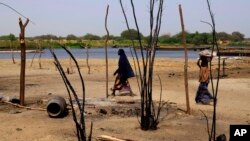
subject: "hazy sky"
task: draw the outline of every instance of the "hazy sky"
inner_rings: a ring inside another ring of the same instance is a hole
[[[104,23],[106,8],[109,3],[110,6],[108,20],[108,28],[111,35],[120,35],[121,32],[126,29],[125,21],[123,17],[119,2],[119,0],[0,0],[0,2],[8,4],[35,22],[35,24],[29,23],[26,29],[26,36],[33,36],[47,34],[53,34],[59,36],[65,36],[69,34],[80,36],[90,33],[102,36],[106,34]],[[185,26],[186,30],[190,32],[211,32],[210,27],[206,24],[199,22],[202,20],[210,22],[210,18],[207,7],[206,0],[165,0],[164,7],[161,32],[160,34],[169,34],[173,35],[181,31],[178,5],[181,4],[183,10]],[[216,27],[218,32],[224,31],[231,34],[234,31],[238,31],[246,35],[244,37],[250,37],[250,0],[211,0],[212,5],[212,9],[215,15]],[[1,20],[0,27],[0,35],[5,35],[10,33],[19,34],[18,15],[8,8],[0,4],[0,16]],[[149,35],[149,0],[134,0],[140,31],[145,35]],[[123,0],[124,5],[129,21],[130,27],[135,28],[131,9],[130,0]]]

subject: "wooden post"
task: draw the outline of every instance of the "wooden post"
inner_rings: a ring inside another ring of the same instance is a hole
[[[31,62],[30,67],[32,67],[34,59],[36,55],[37,51],[36,51],[33,56]],[[36,42],[37,47],[36,50],[38,50],[38,43]]]
[[[225,77],[226,76],[225,71],[225,67],[226,63],[225,62],[226,58],[223,58],[223,75],[221,76]]]
[[[73,72],[72,59],[73,58],[69,57],[69,67],[67,68],[68,70],[68,74],[73,74],[75,72]],[[70,45],[69,47],[66,48],[70,51],[71,49]],[[65,47],[67,46],[65,45],[64,45]]]
[[[25,28],[27,25],[29,21],[29,20],[28,18],[23,26],[23,24],[21,18],[19,18],[20,33],[19,36],[20,43],[21,53],[21,63],[20,80],[20,104],[23,105],[24,105],[25,89],[25,71],[26,57],[26,53],[25,36]]]
[[[89,46],[86,46],[86,62],[88,69],[88,74],[90,74],[90,70],[89,61]]]
[[[185,86],[186,98],[187,114],[191,114],[190,110],[189,97],[188,82],[188,78],[187,73],[188,75],[188,58],[187,54],[186,39],[185,30],[184,26],[184,22],[183,18],[181,5],[179,5],[179,10],[181,23],[182,31],[182,43],[184,48],[185,56],[184,74],[184,80]]]
[[[39,68],[42,69],[41,58],[42,53],[42,49],[40,41],[38,41],[38,45],[39,49],[38,47],[39,53]]]
[[[107,26],[107,20],[109,9],[109,5],[107,5],[106,13],[105,20],[105,27],[107,34],[105,42],[105,53],[106,67],[106,98],[108,98],[108,61],[107,48],[107,44],[109,37],[109,32]]]
[[[13,42],[14,41],[10,40],[10,48],[12,55],[12,61],[14,65],[15,63],[14,55],[13,46]]]

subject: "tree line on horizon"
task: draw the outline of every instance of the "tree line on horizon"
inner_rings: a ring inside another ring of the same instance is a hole
[[[66,37],[58,36],[51,34],[37,36],[31,37],[27,37],[27,40],[31,40],[29,41],[36,40],[65,40],[72,41],[72,40],[76,41],[80,43],[83,40],[95,41],[96,40],[104,40],[106,39],[106,35],[102,36],[95,35],[95,34],[88,33],[83,36],[77,36],[73,34],[68,34]],[[201,33],[197,31],[194,33],[186,32],[186,40],[187,44],[200,45],[208,45],[212,43],[212,35],[213,34],[204,32]],[[240,31],[235,31],[230,34],[225,32],[218,32],[217,35],[217,39],[223,42],[228,42],[241,44],[240,43],[245,40],[245,35],[239,32]],[[130,30],[130,34],[128,30],[125,30],[121,32],[120,36],[109,35],[109,39],[112,40],[116,41],[131,40],[138,40],[138,36],[137,31],[138,30],[132,29]],[[180,32],[174,35],[166,34],[159,36],[159,43],[162,44],[181,44],[182,37],[182,33]],[[14,35],[15,34],[11,34],[7,35],[4,35],[0,36],[0,40],[4,40],[15,41],[19,38]],[[141,32],[140,34],[141,38],[146,42],[148,41],[149,37],[150,36],[144,36]]]

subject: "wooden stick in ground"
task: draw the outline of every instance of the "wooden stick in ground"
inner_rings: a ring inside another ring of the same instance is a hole
[[[30,67],[32,67],[33,63],[34,60],[37,53],[39,53],[38,64],[39,62],[39,68],[42,69],[41,60],[42,49],[41,48],[40,42],[38,40],[37,45],[36,52],[34,54],[31,61]]]
[[[106,66],[106,99],[108,96],[108,61],[107,48],[107,44],[109,37],[109,32],[107,26],[107,20],[109,8],[109,5],[107,5],[106,13],[105,20],[105,27],[107,34],[105,42],[105,52]]]
[[[12,48],[13,44],[13,41],[10,41],[10,46],[12,57],[13,64],[15,64],[14,53],[13,46]]]
[[[42,69],[41,58],[42,54],[42,50],[40,42],[38,42],[39,52],[39,68]]]
[[[189,97],[188,82],[188,75],[187,77],[188,71],[188,60],[187,51],[186,42],[186,38],[184,24],[183,16],[182,11],[181,5],[179,5],[179,10],[181,23],[182,31],[182,43],[184,48],[185,56],[184,74],[185,91],[186,95],[186,102],[187,110],[187,114],[191,114],[190,109]]]
[[[36,51],[33,56],[31,62],[30,66],[31,68],[35,57],[37,53],[37,51]],[[38,44],[37,42],[37,46],[36,50],[38,50]]]
[[[21,62],[20,79],[20,104],[23,105],[24,105],[25,87],[25,71],[26,57],[26,53],[25,36],[25,28],[27,25],[29,21],[29,19],[26,20],[25,24],[23,24],[21,18],[19,18],[19,20],[20,32],[21,32],[19,36],[21,51]]]
[[[21,108],[22,108],[30,110],[35,110],[42,111],[46,111],[46,109],[40,108],[35,108],[24,106],[17,104],[5,101],[0,101],[3,103],[9,104],[16,107]]]
[[[89,46],[86,46],[86,62],[88,69],[88,74],[90,74],[90,70],[89,59]]]
[[[69,66],[68,70],[69,68],[68,74],[73,73],[72,59],[73,58],[69,57]],[[66,49],[70,50],[72,48],[69,47]],[[65,47],[66,47],[66,46],[65,45]]]

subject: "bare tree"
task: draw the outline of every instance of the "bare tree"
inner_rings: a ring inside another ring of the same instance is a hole
[[[137,65],[136,63],[133,53],[134,52],[132,51],[136,52],[135,47],[134,38],[129,38],[131,39],[132,47],[129,47],[131,55],[132,55],[134,65],[135,69],[135,73],[138,86],[139,91],[140,91],[140,87],[139,82],[137,71],[137,66],[138,64],[139,65],[138,56],[136,53],[135,56],[137,61]],[[127,18],[123,5],[122,0],[120,0],[120,2],[121,8],[124,16],[125,22],[126,20],[126,25],[130,35],[132,36],[131,33],[131,31]],[[141,71],[139,66],[139,70],[138,70],[141,75]],[[133,51],[131,50],[133,49]]]
[[[212,124],[211,129],[209,129],[209,126],[207,126],[208,130],[211,130],[210,132],[208,131],[209,141],[216,141],[216,116],[217,104],[217,100],[219,85],[220,76],[220,72],[221,64],[220,66],[221,58],[219,54],[218,56],[218,69],[216,79],[216,85],[214,86],[212,70],[212,61],[209,62],[210,66],[210,77],[212,89],[212,94],[214,98],[213,107],[213,111]],[[211,4],[210,0],[206,0],[211,20],[212,23],[204,21],[200,21],[207,24],[211,27],[212,31],[212,50],[211,57],[213,56],[213,52],[216,51],[218,55],[219,53],[220,55],[219,45],[218,47],[217,39],[215,22],[214,15],[211,8]],[[205,115],[204,112],[203,114]],[[207,117],[206,119],[208,120]]]
[[[149,41],[147,45],[148,46],[143,46],[139,28],[136,16],[135,8],[134,5],[133,0],[130,0],[133,12],[133,15],[135,23],[137,29],[137,33],[139,40],[138,39],[139,43],[140,52],[142,59],[142,65],[140,64],[138,59],[136,50],[134,46],[133,47],[137,62],[137,66],[139,69],[140,86],[141,104],[141,114],[140,125],[142,130],[152,130],[157,129],[157,124],[158,126],[159,120],[160,110],[163,105],[161,101],[158,108],[158,112],[155,112],[154,105],[152,98],[153,90],[152,88],[153,84],[153,72],[156,50],[156,49],[158,42],[158,38],[160,30],[162,17],[163,5],[164,0],[160,0],[156,1],[154,0],[150,0],[150,32]],[[127,21],[126,16],[124,16],[126,20],[127,23]],[[156,11],[156,14],[154,14],[154,11]],[[156,16],[156,18],[153,17]],[[158,7],[157,5],[158,2]],[[123,8],[122,4],[121,5]],[[154,9],[157,8],[156,10]]]
[[[10,48],[12,55],[12,60],[13,64],[15,64],[14,51],[12,45],[13,47],[13,44],[11,40],[10,43]]]
[[[82,75],[80,71],[80,67],[79,67],[78,63],[72,54],[68,49],[63,46],[62,46],[64,50],[68,53],[73,60],[77,68],[80,79],[82,86],[82,98],[83,96],[82,105],[75,90],[71,84],[64,71],[58,59],[57,59],[56,55],[52,50],[50,47],[50,52],[51,52],[54,58],[54,63],[57,68],[58,69],[61,76],[66,87],[69,97],[69,101],[72,109],[73,119],[74,120],[77,132],[78,141],[87,141],[85,140],[91,141],[92,133],[92,128],[93,124],[91,123],[90,133],[88,137],[88,139],[86,135],[85,120],[84,114],[85,110],[85,86],[84,81]],[[76,101],[78,108],[80,112],[80,116],[78,119],[75,110],[73,106],[73,101]]]

